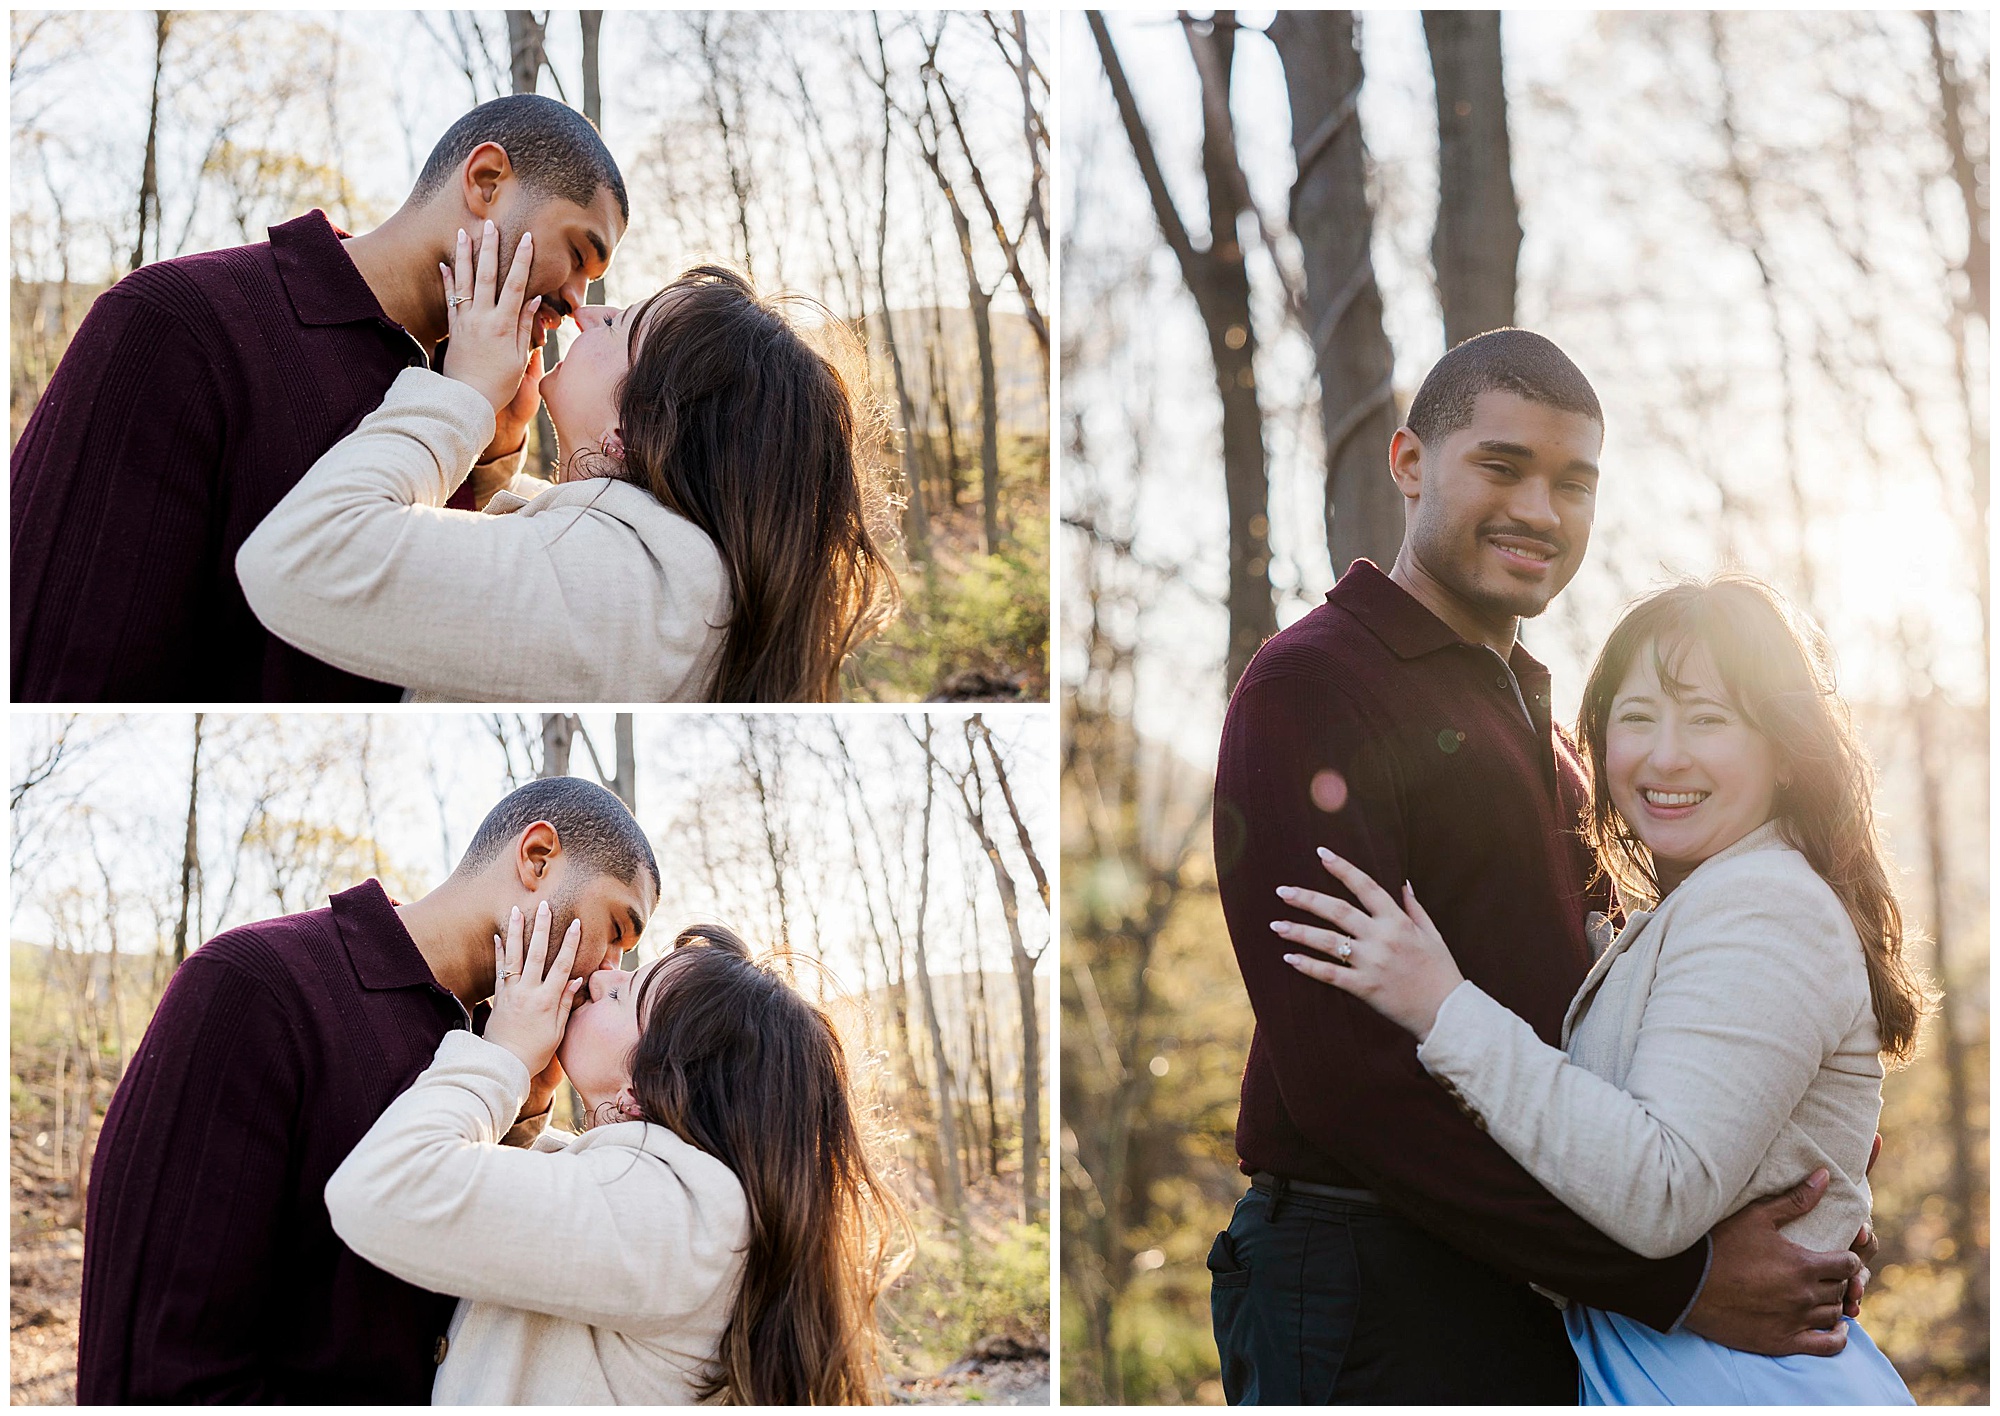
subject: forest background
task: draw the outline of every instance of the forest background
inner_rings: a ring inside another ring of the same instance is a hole
[[[633,806],[666,871],[654,920],[626,965],[652,958],[688,922],[728,923],[761,950],[794,950],[793,981],[830,1008],[843,1030],[872,1145],[915,1224],[916,1260],[884,1304],[894,1390],[900,1401],[1035,1404],[1047,1401],[1050,1273],[1045,1058],[1049,1002],[1043,958],[1054,932],[1047,879],[1054,841],[1048,712],[938,710],[925,716],[547,715],[151,715],[131,717],[16,715],[10,772],[12,1393],[16,1404],[73,1402],[77,1302],[91,1161],[104,1110],[177,963],[205,940],[240,923],[323,906],[329,893],[377,877],[396,899],[415,899],[446,878],[488,809],[515,785],[538,776],[571,774],[600,780]]]
[[[812,296],[860,336],[882,434],[871,451],[899,496],[904,617],[852,664],[846,694],[854,699],[1047,699],[1049,619],[1048,20],[1022,12],[14,11],[10,23],[10,447],[96,294],[137,265],[189,252],[265,240],[266,228],[318,206],[343,231],[367,231],[398,207],[435,140],[467,108],[504,93],[538,91],[575,106],[598,124],[632,196],[631,229],[591,301],[627,305],[706,259],[742,268],[764,288]],[[554,435],[544,415],[530,441],[534,465],[549,468]]]
[[[1863,1319],[1925,1404],[1988,1399],[1989,555],[1989,28],[1983,13],[1134,12],[1063,16],[1063,582],[1062,1379],[1069,1402],[1220,1401],[1203,1257],[1243,1188],[1231,1137],[1251,1022],[1216,899],[1206,811],[1227,692],[1258,643],[1312,607],[1357,554],[1389,565],[1402,533],[1385,450],[1417,383],[1448,346],[1484,329],[1517,323],[1553,337],[1592,378],[1607,412],[1604,473],[1590,555],[1573,585],[1522,638],[1554,672],[1558,720],[1573,720],[1585,669],[1625,603],[1676,575],[1736,566],[1775,582],[1825,626],[1879,775],[1878,800],[1922,962],[1947,992],[1915,1064],[1889,1076],[1874,1211],[1883,1243]]]

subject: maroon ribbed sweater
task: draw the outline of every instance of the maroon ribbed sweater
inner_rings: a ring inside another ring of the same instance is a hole
[[[426,1404],[454,1301],[396,1279],[353,1254],[333,1232],[323,1197],[327,1180],[380,1114],[429,1064],[444,1033],[467,1022],[460,1005],[434,978],[380,886],[372,880],[333,897],[329,908],[248,925],[217,936],[192,953],[175,974],[113,1098],[98,1141],[87,1200],[77,1391],[80,1404],[163,1402]]]
[[[386,316],[322,212],[270,228],[270,242],[176,258],[140,268],[98,298],[65,353],[14,451],[11,481],[11,676],[13,701],[376,701],[397,699],[401,690],[339,670],[270,636],[249,609],[236,578],[233,559],[245,538],[323,452],[378,406],[399,371],[426,361],[421,345]]]
[[[1575,829],[1589,789],[1578,758],[1551,725],[1548,671],[1517,644],[1506,667],[1492,650],[1467,643],[1369,562],[1357,561],[1318,607],[1264,645],[1235,687],[1222,734],[1213,807],[1220,900],[1257,1021],[1243,1080],[1236,1141],[1243,1170],[1372,1190],[1422,1228],[1505,1273],[1665,1329],[1689,1306],[1705,1275],[1708,1240],[1664,1261],[1639,1258],[1576,1217],[1502,1151],[1419,1065],[1414,1037],[1346,993],[1301,976],[1282,961],[1288,946],[1268,928],[1280,916],[1318,923],[1281,905],[1273,892],[1286,883],[1346,894],[1319,865],[1314,848],[1326,845],[1394,892],[1408,879],[1469,979],[1557,1044],[1563,1017],[1591,962],[1584,913],[1610,903],[1588,889],[1592,858]]]

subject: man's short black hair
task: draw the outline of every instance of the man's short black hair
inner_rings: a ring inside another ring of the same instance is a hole
[[[1410,406],[1404,424],[1426,445],[1470,424],[1478,394],[1491,390],[1510,392],[1528,400],[1592,418],[1602,426],[1604,421],[1599,401],[1587,378],[1558,346],[1544,336],[1519,328],[1503,328],[1469,338],[1446,353],[1428,373]]]
[[[514,172],[526,188],[589,208],[600,188],[609,188],[617,199],[621,220],[629,222],[629,203],[621,172],[594,126],[581,113],[553,99],[533,94],[507,95],[478,105],[451,125],[433,149],[414,186],[411,199],[424,201],[442,187],[480,144],[493,141],[505,150]]]
[[[567,776],[538,779],[511,792],[488,813],[467,849],[458,869],[468,871],[483,868],[530,825],[543,820],[555,827],[561,849],[593,872],[611,875],[627,884],[635,884],[642,868],[657,891],[662,878],[650,842],[622,801],[614,794],[594,782]]]

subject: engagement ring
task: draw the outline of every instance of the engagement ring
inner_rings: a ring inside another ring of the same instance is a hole
[[[473,297],[467,296],[459,296],[449,302],[449,307],[454,309],[458,305],[468,301]]]
[[[1351,959],[1352,949],[1352,942],[1343,940],[1336,948],[1335,953],[1337,958],[1345,961]]]

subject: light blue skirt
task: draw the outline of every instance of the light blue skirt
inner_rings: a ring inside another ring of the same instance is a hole
[[[1565,1310],[1565,1324],[1580,1366],[1580,1405],[1915,1405],[1906,1385],[1857,1321],[1848,1320],[1848,1344],[1837,1357],[1768,1357],[1731,1350],[1685,1330],[1664,1334],[1621,1316],[1573,1303]]]

